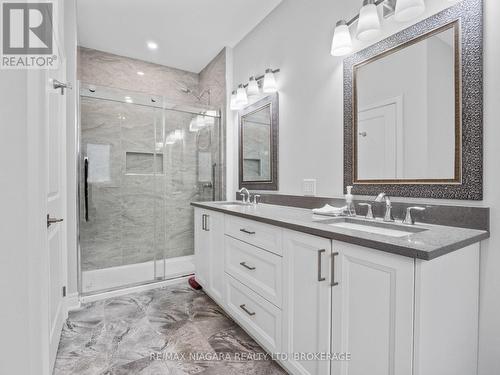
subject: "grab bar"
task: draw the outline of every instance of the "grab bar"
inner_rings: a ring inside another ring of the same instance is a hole
[[[84,197],[85,217],[85,221],[88,222],[89,220],[88,199],[89,191],[88,186],[89,166],[89,162],[88,157],[85,157],[84,160]]]

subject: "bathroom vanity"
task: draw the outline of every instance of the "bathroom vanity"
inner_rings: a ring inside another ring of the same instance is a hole
[[[426,224],[407,225],[366,220],[362,218],[332,218],[313,215],[310,210],[276,205],[246,205],[239,202],[192,203],[195,208],[195,242],[196,278],[205,290],[228,314],[269,352],[289,356],[277,359],[290,373],[327,375],[346,374],[470,375],[476,373],[477,359],[479,273],[479,242],[489,236],[487,231]],[[299,357],[313,353],[332,354],[341,360],[314,360]]]

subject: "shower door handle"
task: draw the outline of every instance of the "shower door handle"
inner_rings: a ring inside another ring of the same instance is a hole
[[[87,222],[89,221],[88,204],[88,200],[89,190],[88,186],[89,166],[89,161],[88,157],[85,157],[84,160],[84,208],[85,212],[84,213],[85,217],[85,221]]]
[[[216,169],[217,165],[215,162],[212,166],[212,201],[216,201]]]

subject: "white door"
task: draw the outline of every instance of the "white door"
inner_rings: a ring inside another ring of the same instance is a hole
[[[332,361],[332,375],[412,375],[413,334],[414,276],[414,259],[391,254],[350,244],[333,241],[333,254],[339,253],[335,258],[334,277],[338,284],[332,288],[332,353],[350,353],[351,361]]]
[[[286,293],[283,301],[285,314],[283,322],[283,353],[330,353],[331,292],[331,278],[330,273],[331,255],[331,241],[326,239],[291,231],[284,231],[284,255],[283,262],[285,278],[284,282]],[[305,360],[291,358],[284,364],[292,374],[308,375],[328,375],[330,370],[329,361]]]
[[[65,203],[66,199],[65,176],[65,98],[60,92],[49,87],[47,93],[47,124],[48,135],[46,140],[48,161],[47,170],[48,177],[47,192],[47,219],[64,220],[66,211]],[[66,278],[65,270],[66,254],[66,225],[64,221],[54,223],[47,227],[47,237],[48,245],[47,249],[49,297],[49,334],[51,364],[54,363],[65,315],[63,290]],[[50,76],[63,82],[65,78],[63,72],[51,72]]]
[[[45,91],[43,97],[45,114],[42,125],[45,129],[46,181],[47,219],[65,220],[66,214],[66,98],[61,89],[54,89],[54,80],[64,83],[66,82],[66,61],[63,47],[64,43],[64,23],[59,17],[58,29],[54,29],[60,58],[58,70],[45,71]],[[54,364],[66,312],[64,304],[63,288],[66,282],[66,221],[47,224],[47,242],[45,258],[47,263],[47,271],[49,328],[49,353],[51,370]],[[60,17],[63,13],[63,1],[58,3]]]
[[[401,160],[398,160],[398,137],[400,136],[398,126],[398,101],[379,104],[360,110],[358,114],[358,131],[357,135],[358,153],[358,179],[362,180],[383,179],[394,179],[398,177],[399,172],[398,168],[402,167]]]

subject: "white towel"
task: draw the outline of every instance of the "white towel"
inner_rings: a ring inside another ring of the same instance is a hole
[[[346,209],[346,206],[338,208],[339,207],[334,207],[327,204],[321,208],[312,209],[312,212],[315,214],[333,216],[338,216],[343,214]]]

